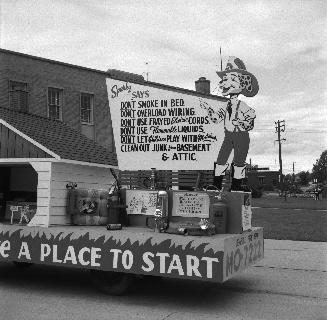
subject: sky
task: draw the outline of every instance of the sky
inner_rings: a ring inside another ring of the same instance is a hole
[[[219,47],[222,48],[223,69],[229,56],[235,56],[243,60],[247,69],[257,77],[260,88],[259,93],[253,98],[239,97],[255,110],[257,115],[255,126],[250,135],[251,141],[247,162],[275,170],[279,170],[277,135],[274,122],[285,119],[285,130],[280,138],[286,139],[282,144],[283,174],[289,173],[310,170],[327,146],[327,1],[313,0],[217,1],[201,0],[122,0],[118,1],[106,0],[0,0],[0,47],[6,49],[100,70],[115,69],[141,74],[150,81],[195,90],[194,82],[200,77],[205,77],[211,81],[211,94],[220,95],[217,88],[219,79],[215,71],[220,69]]]

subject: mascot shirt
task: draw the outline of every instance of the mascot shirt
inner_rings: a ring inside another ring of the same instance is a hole
[[[226,109],[224,122],[225,128],[226,130],[230,132],[239,131],[248,131],[241,126],[242,125],[238,125],[238,121],[241,122],[247,123],[252,120],[256,117],[255,112],[253,109],[248,106],[245,102],[241,101],[238,101],[240,102],[236,104],[231,106],[231,112],[230,116],[228,112]]]

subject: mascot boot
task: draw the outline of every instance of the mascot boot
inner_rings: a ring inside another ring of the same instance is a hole
[[[231,185],[231,191],[240,191],[247,192],[250,190],[247,188],[243,188],[242,185],[242,179],[246,178],[245,177],[245,173],[246,167],[244,166],[240,167],[236,166],[234,166],[234,172]]]
[[[213,185],[219,190],[223,189],[222,188],[222,184],[224,175],[225,175],[226,171],[228,168],[228,164],[222,165],[216,164],[215,162],[214,174],[214,178]]]

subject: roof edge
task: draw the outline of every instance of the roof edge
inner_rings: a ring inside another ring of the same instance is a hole
[[[41,162],[55,162],[59,161],[53,158],[0,158],[0,164],[19,164],[24,163]]]
[[[102,164],[93,162],[88,162],[75,160],[65,159],[61,158],[58,162],[61,162],[69,164],[85,165],[90,166],[100,167],[104,168],[108,168],[119,169],[118,166]]]
[[[23,138],[37,147],[47,153],[53,157],[58,160],[60,160],[60,156],[50,150],[38,142],[28,136],[11,125],[4,120],[2,119],[0,119],[0,124],[2,124],[14,132],[19,135]]]
[[[0,48],[0,52],[16,55],[37,60],[50,63],[53,63],[65,66],[82,70],[94,72],[103,74],[106,78],[110,78],[115,80],[131,82],[137,84],[146,85],[163,89],[199,96],[222,101],[226,101],[229,100],[224,97],[216,95],[203,93],[193,90],[161,83],[148,81],[145,81],[143,75],[138,75],[141,77],[133,79],[126,79],[126,77],[122,76],[123,74],[127,75],[127,74],[131,75],[133,74],[122,70],[110,69],[106,71],[91,68],[72,64],[69,63],[36,56],[30,54],[22,53],[2,48]],[[118,73],[122,73],[120,77]],[[143,78],[143,80],[140,79]]]

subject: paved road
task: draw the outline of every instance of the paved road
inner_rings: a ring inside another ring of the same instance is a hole
[[[157,283],[137,283],[133,292],[126,296],[120,297],[104,296],[93,288],[86,271],[53,267],[34,266],[28,270],[23,271],[13,268],[11,264],[0,263],[0,320],[74,319],[79,320],[107,319],[154,320],[176,319],[177,320],[240,319],[262,320],[266,319],[293,320],[327,320],[327,243],[320,243],[265,240],[265,259],[257,265],[248,269],[241,275],[221,285],[189,281],[163,280]]]

